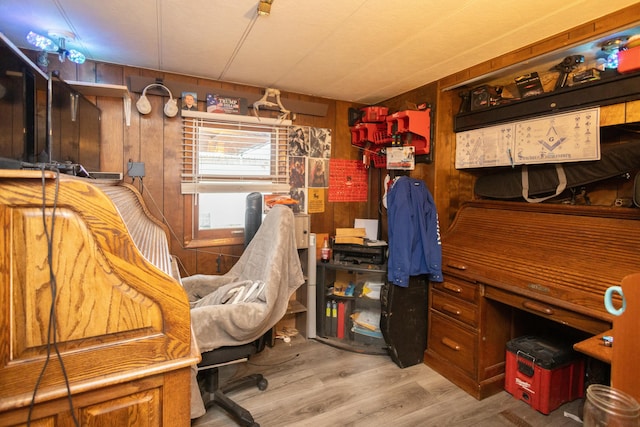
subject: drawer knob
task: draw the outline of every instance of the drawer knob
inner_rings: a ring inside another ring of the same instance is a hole
[[[525,308],[541,313],[548,315],[553,315],[555,311],[551,308],[547,306],[531,301],[524,301],[522,304],[524,308]]]
[[[446,282],[445,282],[443,286],[444,288],[448,290],[456,293],[460,293],[462,292],[462,288],[453,284]]]
[[[446,304],[442,306],[442,310],[448,313],[453,315],[460,316],[461,314],[461,310],[454,306],[447,304]]]
[[[467,269],[467,266],[463,264],[449,263],[448,262],[447,266],[458,270],[462,270],[463,271]]]
[[[444,337],[441,341],[445,346],[455,351],[460,351],[461,348],[459,344],[452,340],[448,338]]]

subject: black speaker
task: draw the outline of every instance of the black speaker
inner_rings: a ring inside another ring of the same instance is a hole
[[[244,236],[245,238],[245,247],[248,245],[256,233],[262,222],[262,194],[258,192],[253,192],[248,194],[246,199],[245,222]]]
[[[423,362],[427,341],[428,279],[426,275],[410,277],[408,288],[402,287],[387,282],[383,285],[381,293],[381,303],[382,309],[380,325],[391,359],[401,368],[412,366]]]

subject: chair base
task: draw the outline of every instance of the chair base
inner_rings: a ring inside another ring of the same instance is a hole
[[[214,368],[205,378],[205,399],[205,408],[208,410],[215,405],[223,409],[238,422],[240,426],[255,427],[259,427],[259,423],[256,422],[250,412],[227,396],[226,393],[248,386],[255,385],[259,390],[264,391],[268,386],[268,382],[262,374],[254,374],[234,380],[228,383],[223,387],[218,387],[218,368]]]

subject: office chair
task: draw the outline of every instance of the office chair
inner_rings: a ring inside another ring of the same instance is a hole
[[[192,419],[200,416],[213,405],[220,405],[244,426],[257,426],[250,413],[229,399],[224,393],[247,383],[257,385],[260,390],[266,389],[268,381],[258,374],[223,387],[219,385],[218,370],[220,366],[243,362],[264,348],[266,336],[281,318],[285,315],[290,297],[304,281],[296,245],[294,215],[290,208],[282,205],[275,205],[269,212],[236,264],[225,275],[195,275],[183,278],[182,282],[191,303],[191,324],[193,333],[203,359],[192,372]],[[193,396],[201,384],[203,389],[199,396]]]
[[[260,427],[249,411],[232,400],[226,394],[235,390],[250,386],[255,386],[262,391],[266,390],[268,386],[268,381],[263,375],[258,373],[231,380],[224,385],[220,385],[219,371],[220,367],[248,361],[251,356],[263,350],[268,333],[253,342],[238,346],[225,346],[202,354],[202,359],[198,366],[198,382],[206,411],[217,404],[243,426]]]

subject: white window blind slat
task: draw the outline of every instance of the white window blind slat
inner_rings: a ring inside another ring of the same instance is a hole
[[[220,120],[219,114],[197,113],[189,113],[198,117],[183,116],[182,179],[182,194],[195,194],[199,192],[239,192],[245,191],[288,192],[287,144],[289,129],[288,124],[235,121],[227,117],[222,117],[228,120]]]

